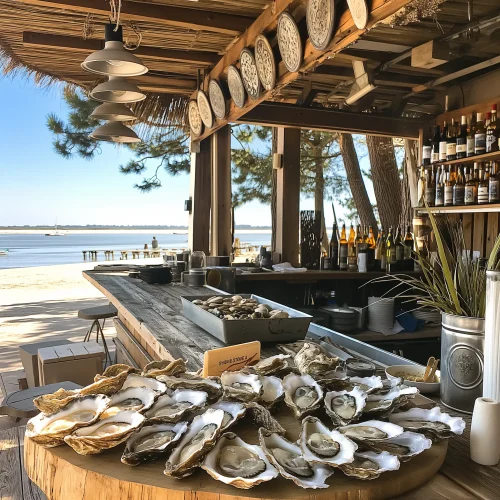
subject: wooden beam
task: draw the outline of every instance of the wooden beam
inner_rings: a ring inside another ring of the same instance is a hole
[[[229,126],[226,126],[217,131],[212,137],[212,197],[211,240],[211,249],[210,254],[213,256],[229,256],[232,252],[231,209],[232,203],[231,194],[231,130]]]
[[[155,3],[149,3],[133,1],[123,2],[120,18],[123,21],[136,21],[171,26],[175,26],[200,31],[207,31],[232,35],[240,35],[252,22],[251,18],[236,15],[200,10],[193,8],[176,7]],[[101,0],[18,0],[18,3],[71,11],[108,17],[110,13],[109,3]]]
[[[317,51],[308,39],[305,45],[303,64],[298,72],[292,73],[288,72],[283,63],[279,64],[277,83],[273,90],[263,92],[257,100],[248,100],[244,108],[240,108],[232,103],[227,117],[223,120],[218,120],[212,129],[207,130],[196,140],[201,140],[214,132],[228,123],[236,121],[242,116],[265,100],[269,100],[285,86],[291,83],[308,72],[312,71],[326,60],[333,57],[344,49],[350,46],[377,23],[388,18],[401,8],[411,3],[412,0],[372,0],[369,20],[366,28],[359,30],[355,25],[349,10],[347,8],[338,21],[336,33],[325,51]],[[263,32],[268,32],[275,28],[277,19],[281,13],[289,7],[293,0],[275,0],[273,7],[266,9],[244,34],[237,39],[205,79],[205,89],[208,85],[209,79],[225,79],[224,74],[228,65],[236,63],[239,59],[240,53],[243,48],[253,44],[257,35]]]
[[[300,129],[287,129],[280,127],[277,131],[277,153],[282,155],[282,168],[277,169],[276,244],[276,252],[280,254],[282,262],[290,262],[294,267],[299,265],[299,244],[300,202]]]
[[[313,89],[311,81],[307,81],[304,86],[300,95],[296,102],[297,106],[305,107],[309,107],[312,103],[317,94],[318,91]]]
[[[191,210],[189,217],[188,248],[192,251],[202,251],[209,256],[209,240],[210,218],[211,196],[211,139],[200,142],[198,152],[191,152],[190,190]]]
[[[364,134],[399,137],[413,139],[419,139],[419,129],[428,124],[416,120],[395,118],[363,113],[352,113],[345,111],[338,111],[314,108],[302,108],[291,105],[268,103],[264,103],[250,111],[239,119],[237,123],[245,123],[257,125],[271,125],[292,128],[299,128]]]
[[[92,39],[85,39],[77,37],[25,31],[23,33],[23,45],[27,46],[47,48],[51,49],[75,51],[87,54],[101,49],[104,45],[103,41]],[[221,58],[215,53],[196,51],[186,51],[165,49],[141,45],[134,53],[136,55],[159,61],[171,61],[182,62],[199,65],[213,65]]]

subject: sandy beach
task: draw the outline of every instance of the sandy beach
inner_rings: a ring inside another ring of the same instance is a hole
[[[129,229],[131,230],[123,229],[67,229],[62,226],[57,229],[68,234],[143,234],[148,235],[157,234],[188,234],[188,230],[184,228],[180,229]],[[52,230],[53,229],[0,229],[0,234],[39,234],[43,235]],[[269,229],[236,229],[234,234],[271,234],[273,230]]]

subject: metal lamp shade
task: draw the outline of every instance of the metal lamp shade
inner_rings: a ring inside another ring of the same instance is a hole
[[[126,126],[121,122],[115,121],[111,121],[95,129],[90,135],[90,137],[96,140],[117,143],[136,143],[142,141],[131,128]]]
[[[106,41],[104,49],[95,52],[89,55],[81,65],[83,69],[93,73],[110,76],[132,77],[141,75],[147,73],[148,69],[139,58],[125,49],[122,42],[118,41]]]
[[[146,96],[139,88],[122,77],[110,76],[108,81],[97,85],[90,93],[91,98],[101,102],[118,103],[130,103],[144,100]]]
[[[128,107],[123,104],[117,103],[102,103],[92,112],[91,117],[98,120],[118,121],[120,122],[127,121],[131,121],[136,119],[136,117],[132,111]]]

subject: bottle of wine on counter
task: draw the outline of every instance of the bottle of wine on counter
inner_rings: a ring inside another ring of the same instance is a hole
[[[454,183],[453,179],[454,175],[452,175],[452,170],[451,166],[447,173],[446,174],[446,179],[444,187],[444,206],[452,206],[453,204],[453,191]]]
[[[348,245],[348,271],[357,271],[357,259],[355,239],[355,232],[353,224],[351,223],[349,234]]]
[[[331,270],[339,270],[339,242],[337,232],[337,224],[333,223],[332,235],[330,241],[329,245],[330,267]]]
[[[363,241],[361,223],[360,225],[358,220],[358,224],[357,226],[355,240],[356,250],[358,250]]]
[[[479,175],[479,171],[480,163],[475,161],[474,165],[473,180],[472,178],[474,185],[474,203],[477,204],[478,202],[478,195]]]
[[[393,229],[391,226],[386,240],[386,254],[387,258],[386,265],[386,272],[393,272],[397,271],[397,264],[396,249],[393,234]]]
[[[498,166],[498,164],[495,160],[492,165],[492,169],[491,174],[489,180],[489,203],[499,203],[500,199],[500,176]]]
[[[429,207],[433,207],[435,202],[435,186],[434,167],[430,168],[432,169],[427,170],[426,175],[427,176],[426,180],[425,191],[425,201]]]
[[[471,118],[468,122],[467,141],[467,157],[473,157],[475,154],[475,130],[476,126],[475,113],[473,113]]]
[[[447,132],[446,161],[456,160],[456,151],[457,143],[455,123],[454,119],[452,119],[451,125],[448,127]]]
[[[439,161],[439,156],[440,134],[440,128],[439,126],[435,126],[433,130],[433,133],[431,141],[431,162],[432,164],[440,162]]]
[[[486,150],[486,131],[484,123],[484,119],[482,113],[477,113],[477,123],[475,133],[475,155],[480,155],[485,154]]]
[[[466,116],[462,116],[461,119],[460,131],[457,137],[456,148],[456,158],[461,159],[466,158],[467,154],[467,123]]]
[[[444,166],[442,166],[437,168],[436,174],[436,178],[435,185],[436,183],[435,200],[435,205],[436,207],[444,205],[444,183],[443,179],[444,173]]]
[[[483,168],[480,168],[479,172],[478,193],[478,204],[485,204],[489,203],[489,184],[485,177],[485,172]]]
[[[487,128],[486,133],[486,152],[488,153],[495,152],[499,151],[498,137],[497,118],[497,106],[496,104],[492,107],[490,123]]]
[[[404,269],[408,271],[414,271],[414,262],[413,258],[414,248],[414,239],[411,230],[411,226],[408,224],[404,241]]]
[[[445,120],[443,127],[440,139],[439,148],[439,161],[446,161],[447,155],[447,139],[448,127],[446,122]]]
[[[396,271],[400,271],[404,270],[404,243],[402,235],[402,231],[400,226],[398,226],[396,231],[396,235],[394,241],[395,246],[396,250]]]
[[[381,229],[380,248],[380,270],[385,272],[387,269],[387,254],[386,239],[385,232],[382,227]]]
[[[375,256],[376,244],[372,225],[369,228],[367,246],[367,266],[369,271],[375,270]]]
[[[453,188],[453,206],[464,206],[465,188],[465,183],[462,169],[459,165],[458,170],[457,180]]]
[[[348,271],[348,242],[346,236],[346,230],[345,223],[343,223],[341,231],[340,243],[339,244],[339,266],[341,271]]]
[[[471,172],[469,168],[469,171],[467,175],[467,179],[465,184],[464,195],[464,204],[467,205],[473,205],[475,202],[475,186],[472,173]]]

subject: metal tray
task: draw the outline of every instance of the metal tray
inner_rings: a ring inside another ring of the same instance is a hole
[[[279,309],[289,314],[290,318],[272,319],[222,320],[191,302],[195,300],[206,300],[211,297],[206,295],[198,296],[185,296],[181,297],[185,316],[206,331],[226,344],[233,345],[251,341],[270,342],[290,342],[304,339],[313,318],[309,315],[255,295],[241,294],[242,298],[254,298],[259,302],[270,306],[274,309]],[[223,298],[230,298],[232,295],[224,295]]]

